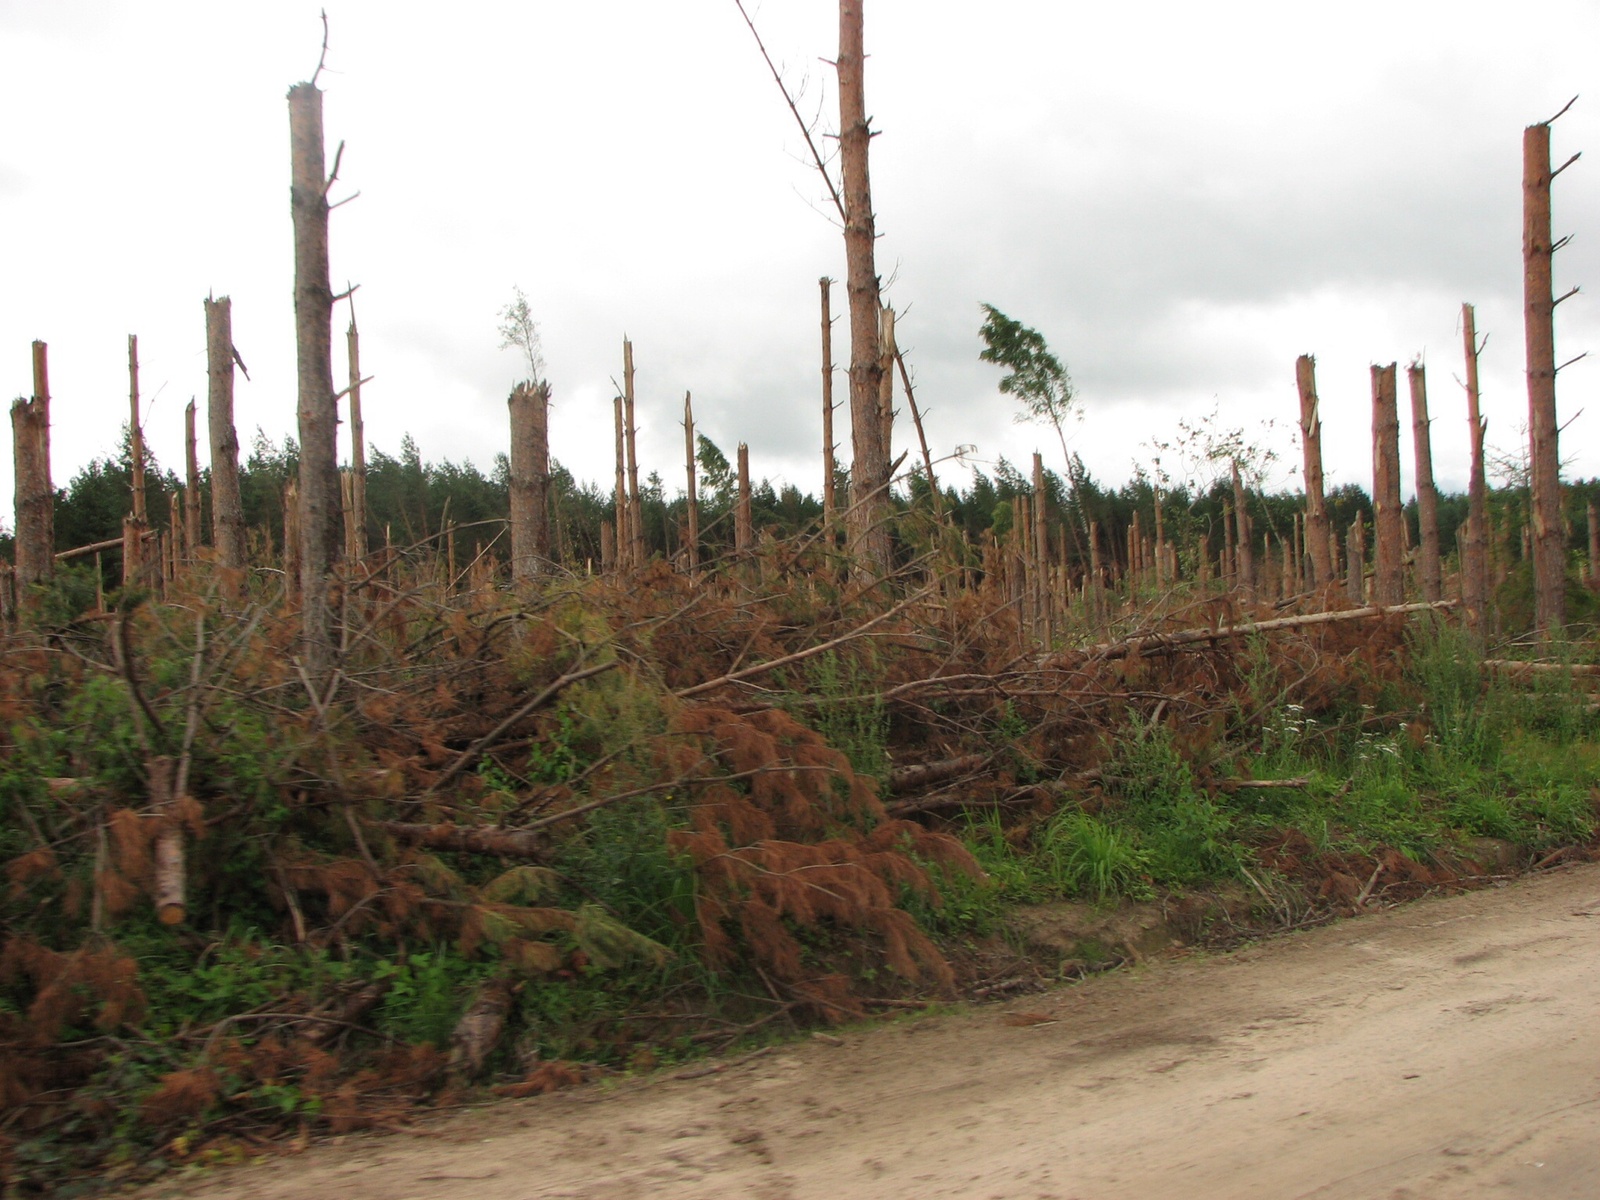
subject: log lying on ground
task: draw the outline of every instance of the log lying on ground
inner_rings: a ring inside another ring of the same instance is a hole
[[[1483,660],[1483,668],[1495,673],[1511,676],[1533,674],[1544,674],[1582,676],[1600,676],[1600,665],[1586,664],[1566,664],[1536,661],[1504,660]]]
[[[548,849],[547,840],[528,830],[490,826],[473,828],[448,824],[432,824],[391,821],[370,822],[372,827],[403,841],[422,845],[434,849],[498,855],[507,857],[537,859],[544,857]]]

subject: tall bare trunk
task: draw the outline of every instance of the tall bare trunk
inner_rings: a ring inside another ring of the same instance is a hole
[[[1296,373],[1299,396],[1306,500],[1306,556],[1310,564],[1310,581],[1313,586],[1324,585],[1336,576],[1336,570],[1332,550],[1332,530],[1326,508],[1321,443],[1320,410],[1315,381],[1315,359],[1310,355],[1302,355],[1297,359]]]
[[[883,305],[880,310],[879,342],[880,366],[878,415],[882,428],[882,442],[886,458],[892,455],[892,437],[894,410],[894,361],[897,351],[895,335],[895,312],[891,306]]]
[[[846,222],[844,231],[851,338],[850,382],[852,438],[851,506],[848,521],[850,550],[863,574],[875,578],[886,576],[890,568],[888,448],[884,438],[879,396],[882,371],[879,342],[879,283],[875,267],[875,228],[868,167],[870,134],[864,100],[863,0],[839,0],[840,42],[836,63],[839,83],[841,164]]]
[[[1375,548],[1374,555],[1374,601],[1381,605],[1400,604],[1404,597],[1403,515],[1400,494],[1399,425],[1397,403],[1397,363],[1386,366],[1372,365],[1371,370],[1372,401],[1373,491]]]
[[[1438,520],[1438,497],[1434,482],[1431,454],[1431,442],[1424,367],[1419,361],[1408,366],[1408,381],[1411,400],[1415,467],[1415,480],[1419,520],[1418,575],[1424,600],[1432,602],[1442,597],[1442,582]]]
[[[1247,594],[1253,594],[1255,586],[1251,522],[1248,512],[1247,499],[1236,460],[1231,465],[1231,475],[1236,523],[1237,581],[1236,586]]]
[[[1462,542],[1462,601],[1468,630],[1480,639],[1486,631],[1486,609],[1489,591],[1489,570],[1487,550],[1488,522],[1484,452],[1485,423],[1481,417],[1478,367],[1479,345],[1476,333],[1474,308],[1469,302],[1462,305],[1462,319],[1465,356],[1465,377],[1470,441],[1469,508],[1465,537]]]
[[[543,571],[550,554],[548,494],[549,490],[548,419],[550,391],[547,381],[517,383],[508,400],[511,430],[509,491],[510,505],[512,573],[513,582],[519,584],[532,580]]]
[[[312,83],[300,83],[289,91],[292,164],[292,205],[295,251],[295,312],[296,318],[301,539],[302,652],[314,679],[327,668],[335,648],[335,615],[330,602],[332,573],[341,556],[344,532],[338,468],[336,403],[331,360],[332,291],[329,283],[327,187],[323,139],[322,94]]]
[[[742,556],[749,553],[752,548],[753,540],[751,501],[751,486],[747,445],[741,441],[737,448],[737,493],[735,511],[735,552]]]
[[[15,584],[18,608],[25,611],[34,606],[29,591],[33,585],[52,579],[54,568],[54,532],[53,509],[54,494],[50,466],[50,405],[47,347],[43,341],[32,343],[33,377],[33,399],[17,399],[11,408],[14,454],[14,509],[17,521],[14,540]]]
[[[624,339],[624,406],[626,445],[630,550],[631,564],[634,569],[642,569],[647,560],[638,473],[637,450],[637,428],[635,416],[634,366],[631,342]]]
[[[1531,449],[1531,504],[1536,628],[1546,637],[1559,636],[1565,625],[1565,542],[1561,514],[1553,316],[1551,210],[1550,126],[1547,122],[1526,127],[1523,140],[1523,207],[1524,305],[1527,385],[1529,401]]]
[[[1035,608],[1037,615],[1036,635],[1041,643],[1048,648],[1052,637],[1051,595],[1048,580],[1048,535],[1042,455],[1034,451],[1032,465],[1033,495],[1032,500],[1032,523],[1034,568]]]
[[[825,276],[819,279],[821,303],[822,376],[823,506],[823,527],[831,531],[836,515],[835,478],[836,462],[833,417],[834,410],[833,387],[834,366],[832,352],[831,278]]]
[[[227,297],[204,301],[207,335],[208,385],[208,427],[212,513],[212,537],[217,561],[225,567],[240,572],[246,567],[247,543],[239,482],[238,459],[239,446],[233,418],[234,350],[231,335],[231,300]]]
[[[185,408],[185,447],[186,481],[184,522],[185,538],[189,558],[195,558],[202,542],[202,518],[200,478],[197,447],[197,415],[195,402],[192,398]]]
[[[141,523],[148,523],[144,462],[144,445],[140,407],[139,370],[137,336],[130,333],[128,337],[128,365],[130,394],[131,511],[134,520]]]
[[[684,405],[685,448],[686,456],[686,490],[688,566],[691,574],[696,574],[699,564],[699,515],[695,451],[696,447],[691,394],[686,390]]]
[[[632,540],[630,532],[630,507],[628,500],[626,473],[627,439],[623,397],[619,394],[614,399],[615,459],[614,504],[615,509],[614,532],[615,540],[614,567],[620,571],[629,570]]]
[[[356,559],[364,559],[367,553],[366,464],[361,390],[363,381],[360,372],[359,335],[353,314],[347,332],[348,389],[351,436],[351,497],[349,521],[349,554]]]

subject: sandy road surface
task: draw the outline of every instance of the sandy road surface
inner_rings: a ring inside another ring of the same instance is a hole
[[[432,1136],[364,1137],[189,1182],[178,1194],[206,1197],[491,1200],[525,1197],[801,1200],[864,1197],[1146,1198],[1163,1197],[1600,1197],[1600,866],[1583,866],[1495,890],[1426,901],[1224,955],[1158,963],[997,1008],[846,1034],[838,1046],[811,1040],[691,1081],[661,1078],[501,1105],[431,1125]]]

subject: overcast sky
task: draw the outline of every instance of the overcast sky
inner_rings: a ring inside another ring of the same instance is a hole
[[[1555,161],[1588,151],[1555,185],[1555,232],[1575,234],[1556,262],[1556,288],[1600,286],[1600,4],[1589,2],[1296,4],[867,0],[866,32],[878,257],[938,455],[973,446],[970,463],[1061,461],[1053,433],[1016,424],[977,335],[985,300],[1042,332],[1073,374],[1085,418],[1069,434],[1096,479],[1117,484],[1153,455],[1146,445],[1210,414],[1278,448],[1296,488],[1294,357],[1316,353],[1330,485],[1370,482],[1369,364],[1426,357],[1440,483],[1464,487],[1466,445],[1458,307],[1477,303],[1490,445],[1514,450],[1526,421],[1520,280],[1521,129],[1585,94],[1553,127]],[[606,0],[441,4],[326,0],[333,36],[322,83],[329,150],[346,141],[332,229],[333,280],[357,283],[369,444],[393,454],[409,430],[427,458],[491,462],[507,443],[505,398],[520,364],[498,345],[497,314],[520,284],[538,318],[555,399],[551,450],[581,477],[610,483],[611,403],[625,332],[636,346],[642,467],[682,488],[681,403],[691,389],[699,428],[728,451],[747,440],[754,471],[816,491],[820,480],[818,276],[845,276],[842,242],[796,128],[731,0]],[[236,393],[240,440],[293,433],[295,412],[286,88],[312,74],[321,35],[317,3],[135,3],[130,0],[0,0],[0,239],[0,379],[12,397],[30,391],[30,340],[50,343],[56,483],[113,449],[127,410],[126,334],[139,334],[148,436],[163,464],[180,467],[183,404],[206,393],[202,298],[232,296],[235,342],[252,374]],[[752,0],[751,11],[806,112],[835,128],[837,12],[832,0]],[[1587,291],[1557,309],[1557,360],[1597,351],[1559,377],[1569,475],[1600,475],[1600,316]],[[11,460],[0,453],[0,514],[11,520]],[[846,322],[839,322],[834,357],[847,363]],[[1405,477],[1412,486],[1402,377]]]

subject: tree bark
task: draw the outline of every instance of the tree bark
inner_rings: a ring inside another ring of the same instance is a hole
[[[511,430],[509,491],[510,501],[512,583],[523,584],[541,575],[550,556],[548,418],[550,387],[546,381],[517,383],[508,400]]]
[[[1419,521],[1419,544],[1417,550],[1417,575],[1425,601],[1435,601],[1442,597],[1442,580],[1438,523],[1438,498],[1432,470],[1430,426],[1426,392],[1425,369],[1419,361],[1408,366],[1408,382],[1411,400],[1416,491]]]
[[[1365,603],[1365,539],[1364,524],[1361,514],[1358,512],[1348,531],[1346,545],[1347,571],[1347,593],[1351,602],[1359,605]]]
[[[1487,550],[1488,522],[1484,451],[1485,423],[1481,417],[1478,366],[1479,345],[1476,334],[1474,308],[1469,302],[1462,305],[1462,319],[1465,356],[1465,379],[1470,441],[1469,510],[1462,550],[1461,588],[1465,623],[1469,632],[1480,639],[1485,635],[1489,571]]]
[[[888,448],[884,438],[879,396],[883,368],[879,350],[879,282],[875,267],[875,228],[868,167],[870,135],[864,96],[863,0],[839,0],[840,41],[836,64],[839,82],[841,166],[846,219],[844,232],[851,337],[850,384],[852,437],[851,502],[848,520],[849,549],[861,576],[877,580],[888,574],[890,567]]]
[[[128,366],[130,390],[130,431],[131,511],[134,521],[148,525],[148,514],[146,496],[144,462],[144,447],[140,406],[139,373],[137,335],[130,334],[127,339],[128,349]]]
[[[31,586],[52,579],[54,570],[54,532],[53,509],[54,493],[50,469],[50,400],[46,343],[36,340],[32,345],[34,387],[32,400],[16,399],[11,410],[14,452],[14,510],[17,518],[14,542],[14,582],[18,607],[25,611],[32,607]]]
[[[634,570],[642,569],[647,557],[643,527],[641,498],[639,486],[637,452],[637,427],[635,417],[634,368],[631,341],[624,339],[624,396],[630,549],[631,564]]]
[[[316,679],[326,670],[335,649],[335,614],[330,602],[332,573],[341,556],[344,531],[338,469],[336,404],[331,361],[332,291],[329,283],[327,178],[324,173],[322,94],[312,83],[300,83],[289,91],[292,164],[292,208],[294,229],[299,451],[299,500],[301,519],[302,652],[309,673]]]
[[[699,512],[697,491],[696,450],[691,393],[686,390],[684,405],[685,448],[686,456],[687,561],[691,575],[697,574],[699,565]]]
[[[1403,599],[1403,513],[1400,496],[1399,428],[1396,385],[1397,365],[1392,363],[1387,366],[1372,365],[1371,370],[1373,413],[1372,419],[1374,532],[1375,538],[1373,600],[1380,605],[1399,604]]]
[[[1550,125],[1542,122],[1525,128],[1523,142],[1523,233],[1526,369],[1530,419],[1532,547],[1536,629],[1546,638],[1559,636],[1565,625],[1565,542],[1561,516],[1553,313],[1551,211]]]
[[[210,451],[212,518],[212,537],[217,563],[233,571],[243,571],[247,564],[247,546],[239,480],[238,459],[239,446],[233,418],[234,350],[231,335],[231,300],[227,297],[204,301],[207,335],[208,385],[208,432]]]
[[[364,425],[361,394],[362,380],[360,372],[359,334],[353,315],[347,330],[348,391],[351,434],[351,474],[348,551],[351,557],[358,560],[364,559],[367,553],[366,468]]]
[[[614,505],[615,509],[613,566],[621,572],[629,569],[632,543],[626,475],[627,437],[622,395],[616,395],[614,399],[615,459]]]
[[[751,487],[747,444],[740,442],[737,448],[737,493],[735,511],[735,552],[741,556],[747,555],[753,547],[753,536],[751,502]]]
[[[1052,626],[1051,598],[1048,583],[1048,536],[1042,455],[1034,451],[1032,463],[1033,494],[1032,499],[1033,570],[1031,574],[1035,594],[1034,605],[1036,616],[1036,636],[1041,644],[1048,649],[1051,642]]]
[[[197,447],[197,412],[195,402],[192,398],[185,408],[185,445],[186,479],[184,521],[185,537],[188,549],[188,557],[194,558],[202,543],[202,506]]]
[[[1302,355],[1297,359],[1296,374],[1300,405],[1306,505],[1306,557],[1309,561],[1312,586],[1321,586],[1335,578],[1337,573],[1332,550],[1332,530],[1326,507],[1321,442],[1320,410],[1315,381],[1315,359],[1310,355]]]
[[[1247,499],[1236,460],[1231,465],[1231,475],[1234,498],[1234,513],[1237,526],[1235,540],[1237,559],[1237,576],[1236,587],[1248,595],[1253,595],[1255,588],[1251,522],[1248,514]]]
[[[831,279],[825,276],[819,279],[821,302],[822,374],[823,505],[823,522],[827,537],[831,540],[836,511],[835,479],[836,463],[833,424],[834,403],[833,396],[833,381],[834,369],[832,349]]]

